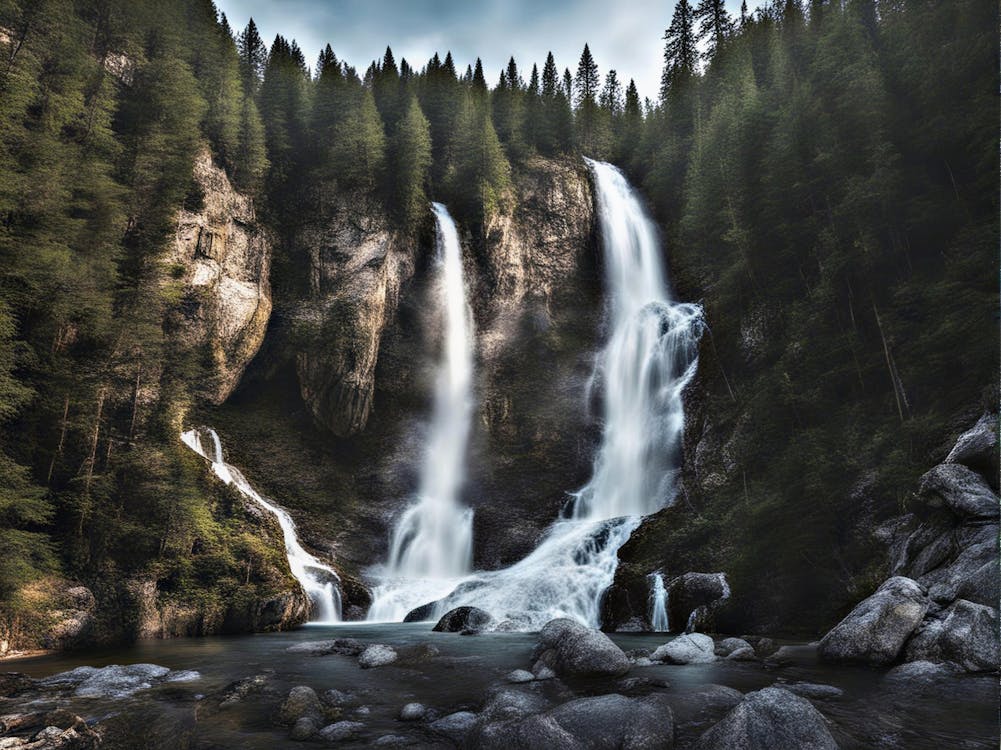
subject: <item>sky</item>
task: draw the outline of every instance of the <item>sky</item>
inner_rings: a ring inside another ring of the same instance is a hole
[[[526,82],[534,62],[541,69],[548,51],[553,51],[558,68],[575,71],[585,42],[589,44],[603,78],[608,69],[616,69],[622,83],[635,79],[641,97],[657,98],[662,60],[662,37],[673,13],[674,0],[627,0],[619,5],[611,0],[215,0],[235,31],[241,30],[252,16],[268,46],[278,33],[299,43],[312,67],[323,45],[330,43],[336,55],[358,69],[361,75],[373,59],[381,59],[387,45],[392,47],[397,63],[404,57],[418,71],[436,51],[443,57],[450,50],[460,73],[480,56],[488,83],[493,87],[510,56],[514,56]],[[727,0],[732,12],[739,8],[739,0]]]

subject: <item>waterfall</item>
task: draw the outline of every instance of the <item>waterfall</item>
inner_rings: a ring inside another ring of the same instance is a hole
[[[338,585],[339,577],[335,571],[305,550],[299,541],[294,522],[286,510],[268,501],[256,491],[238,469],[224,461],[221,442],[217,433],[211,428],[201,428],[182,432],[181,441],[195,452],[210,462],[213,473],[226,484],[234,487],[245,497],[262,507],[276,518],[281,529],[291,572],[313,603],[315,616],[311,621],[327,623],[341,621],[341,597]],[[212,442],[211,452],[207,451],[202,439],[203,434],[209,436]]]
[[[393,621],[402,619],[411,608],[449,592],[470,569],[472,553],[472,510],[459,504],[459,495],[465,476],[465,462],[473,412],[473,332],[472,313],[466,297],[461,248],[456,225],[444,205],[434,202],[433,207],[437,227],[436,240],[437,289],[444,320],[443,347],[437,369],[432,416],[416,502],[402,514],[392,531],[388,564],[374,574],[380,579],[369,614],[369,620]]]
[[[651,585],[651,591],[650,602],[651,606],[650,619],[652,630],[656,632],[670,632],[668,608],[668,593],[664,583],[663,575],[658,572],[650,575]]]
[[[531,631],[554,617],[569,617],[592,626],[599,625],[601,596],[614,578],[619,550],[645,516],[673,502],[684,422],[682,392],[697,368],[697,345],[703,329],[702,307],[672,301],[663,268],[658,234],[639,197],[618,169],[606,163],[587,160],[594,177],[604,251],[611,334],[600,358],[594,378],[603,392],[603,431],[590,482],[573,494],[567,517],[555,521],[533,553],[505,570],[472,573],[443,598],[428,596],[421,604],[434,602],[431,617],[459,605],[474,605],[512,623],[507,626]]]

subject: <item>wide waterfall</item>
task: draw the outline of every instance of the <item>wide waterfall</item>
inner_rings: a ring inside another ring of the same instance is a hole
[[[212,472],[226,484],[233,486],[245,497],[259,505],[276,518],[281,529],[291,572],[314,604],[312,621],[323,623],[339,622],[341,618],[341,597],[338,585],[339,577],[335,571],[305,550],[299,541],[294,522],[286,510],[268,501],[256,491],[238,469],[224,461],[221,442],[217,433],[210,427],[188,430],[181,435],[182,442],[211,463]],[[211,452],[207,451],[202,439],[206,435],[212,442]]]
[[[371,621],[392,621],[401,620],[411,608],[448,593],[470,569],[472,553],[472,510],[460,504],[459,495],[465,476],[465,461],[473,411],[473,331],[472,314],[466,296],[461,249],[456,225],[444,205],[433,203],[437,229],[438,292],[444,320],[444,340],[436,377],[432,417],[420,480],[417,502],[404,512],[392,531],[389,560],[384,569],[375,572],[382,582],[374,590],[374,601],[368,616]]]
[[[603,394],[603,431],[590,482],[574,494],[566,517],[555,522],[532,554],[505,570],[471,573],[442,600],[429,596],[422,603],[434,601],[432,617],[459,605],[475,605],[521,629],[536,629],[553,617],[566,616],[595,627],[599,624],[601,595],[612,582],[617,564],[617,553],[644,516],[673,502],[684,422],[682,392],[697,369],[697,346],[704,326],[701,306],[672,301],[662,265],[659,236],[640,199],[621,172],[610,164],[587,160],[594,177],[604,250],[611,334],[598,362],[595,378]]]

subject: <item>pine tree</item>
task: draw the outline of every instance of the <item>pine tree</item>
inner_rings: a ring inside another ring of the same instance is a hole
[[[396,205],[403,227],[413,230],[427,214],[428,200],[426,188],[432,156],[432,147],[429,122],[425,117],[416,98],[412,96],[405,113],[399,122],[392,146],[395,169],[395,189]]]
[[[724,0],[701,0],[692,15],[694,21],[699,23],[699,37],[705,41],[706,48],[701,57],[707,61],[712,60],[735,30],[734,23],[726,9]]]
[[[618,79],[617,72],[613,69],[606,74],[606,79],[599,98],[599,105],[615,118],[622,113],[624,105],[622,87]]]
[[[671,23],[665,34],[664,65],[661,81],[660,97],[662,102],[667,100],[674,88],[691,78],[696,73],[697,59],[697,49],[694,28],[694,16],[688,0],[678,0]]]
[[[586,103],[593,105],[596,103],[600,81],[597,64],[594,60],[587,44],[585,44],[578,66],[576,78],[574,80],[575,107],[579,109]]]
[[[268,57],[268,50],[261,37],[252,17],[243,31],[239,35],[237,43],[240,59],[240,68],[245,90],[249,94],[256,95],[258,88],[263,77]]]
[[[471,92],[462,106],[456,130],[456,141],[452,149],[452,161],[447,182],[450,195],[449,204],[457,207],[460,216],[470,225],[481,231],[491,216],[504,208],[508,204],[511,175],[511,170],[493,126],[486,102]]]

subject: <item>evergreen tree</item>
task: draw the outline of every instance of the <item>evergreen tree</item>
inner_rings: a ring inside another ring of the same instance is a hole
[[[395,166],[396,196],[397,208],[403,224],[407,229],[416,227],[427,214],[428,199],[426,189],[427,182],[432,159],[432,147],[429,123],[422,112],[416,97],[412,97],[404,115],[399,124],[393,140],[393,150]]]
[[[660,101],[666,101],[673,90],[679,85],[690,79],[695,74],[697,67],[697,48],[694,27],[694,16],[689,0],[678,0],[671,23],[665,33],[664,64],[661,80]]]
[[[595,105],[600,83],[598,67],[591,53],[587,44],[585,44],[578,66],[576,78],[574,79],[575,107],[579,109],[586,104]]]
[[[255,95],[263,78],[268,56],[268,50],[261,37],[252,17],[245,28],[238,37],[237,44],[240,60],[240,68],[245,90],[248,94]]]
[[[452,150],[452,162],[447,181],[450,196],[448,204],[456,206],[460,217],[481,232],[489,219],[496,213],[505,209],[509,202],[511,170],[493,126],[488,107],[485,102],[475,95],[475,90],[466,99],[461,110],[456,130],[456,140]]]
[[[699,37],[705,41],[706,48],[701,57],[707,61],[712,60],[734,32],[734,23],[726,9],[724,0],[700,0],[692,15],[693,21],[699,23]]]

